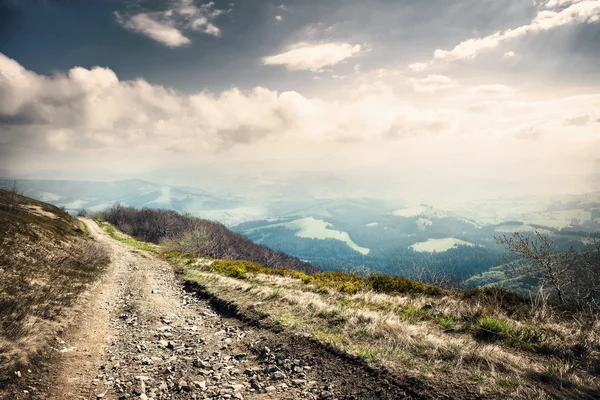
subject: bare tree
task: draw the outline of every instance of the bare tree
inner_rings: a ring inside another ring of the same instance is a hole
[[[592,238],[593,250],[576,251],[572,248],[566,251],[559,251],[551,238],[536,231],[533,236],[517,233],[507,236],[495,237],[498,243],[504,245],[511,259],[508,265],[512,273],[520,277],[537,279],[540,287],[548,286],[560,303],[574,305],[580,308],[589,308],[596,309],[600,308],[600,241]]]

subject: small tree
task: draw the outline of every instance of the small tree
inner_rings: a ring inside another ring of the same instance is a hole
[[[520,277],[538,279],[539,287],[548,286],[561,304],[575,305],[579,308],[600,309],[600,241],[593,239],[594,250],[575,251],[571,248],[566,251],[559,251],[552,240],[547,236],[536,231],[533,236],[515,233],[510,236],[505,235],[495,238],[498,243],[504,245],[512,259],[509,263],[512,273]]]

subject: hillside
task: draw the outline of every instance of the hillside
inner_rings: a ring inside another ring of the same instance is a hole
[[[0,328],[0,381],[4,384],[14,380],[16,372],[23,375],[32,369],[36,372],[43,368],[43,364],[52,358],[56,347],[62,348],[58,335],[72,323],[73,316],[70,311],[82,292],[101,275],[109,261],[107,253],[88,236],[85,225],[57,207],[0,189]]]

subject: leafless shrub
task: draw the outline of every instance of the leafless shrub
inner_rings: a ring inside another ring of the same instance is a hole
[[[461,288],[464,280],[459,275],[454,273],[454,266],[450,270],[444,269],[434,268],[427,264],[420,264],[414,263],[407,266],[400,266],[400,275],[428,284],[449,290]]]
[[[11,212],[15,212],[19,210],[20,207],[19,202],[19,197],[22,196],[23,191],[19,187],[17,179],[14,179],[11,183],[0,187],[0,190],[4,192],[0,196],[0,209]]]

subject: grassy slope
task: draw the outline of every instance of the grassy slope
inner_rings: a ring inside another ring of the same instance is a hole
[[[289,334],[306,336],[321,344],[356,357],[373,366],[428,380],[433,384],[449,388],[467,385],[477,392],[514,398],[599,398],[600,352],[600,321],[596,318],[579,319],[561,316],[558,311],[545,306],[538,306],[519,296],[502,290],[493,289],[460,291],[448,291],[405,279],[382,276],[366,277],[342,273],[304,274],[296,271],[272,269],[246,261],[199,259],[177,253],[161,253],[160,248],[152,248],[177,267],[186,283],[207,295],[229,303],[249,315],[260,315],[268,326],[277,326]],[[139,248],[142,243],[118,233],[118,239]]]
[[[0,310],[0,381],[6,380],[19,365],[24,365],[39,356],[62,325],[61,318],[65,309],[69,307],[86,287],[100,275],[109,259],[105,251],[88,237],[85,224],[70,216],[62,210],[48,204],[0,190],[0,274]]]

